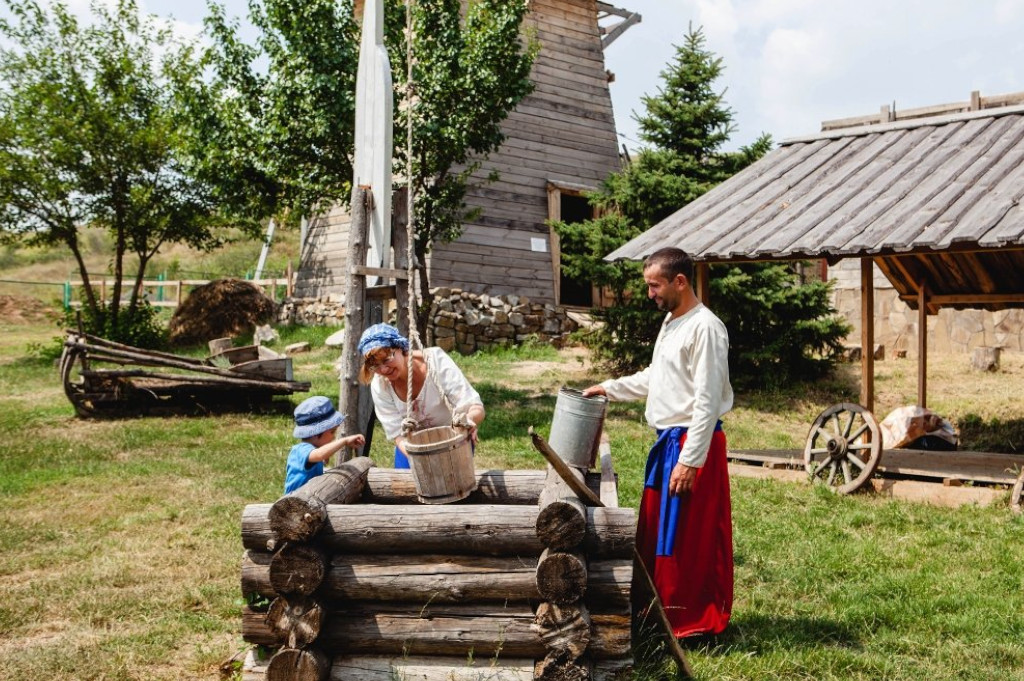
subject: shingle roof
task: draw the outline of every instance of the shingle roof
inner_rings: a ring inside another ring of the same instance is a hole
[[[1024,306],[1024,211],[1020,204],[1024,191],[1024,105],[837,130],[786,141],[766,156],[607,256],[607,260],[640,259],[661,246],[677,246],[704,262],[825,258],[831,262],[850,257],[872,257],[912,307],[921,284],[927,286],[931,306],[1002,308]]]

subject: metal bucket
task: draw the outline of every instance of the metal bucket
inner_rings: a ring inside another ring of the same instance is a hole
[[[405,445],[418,497],[422,503],[433,504],[449,503],[463,499],[476,489],[477,481],[473,461],[472,444],[467,432],[458,430],[448,425],[418,431],[409,435]]]
[[[581,468],[589,469],[594,466],[599,445],[608,398],[601,396],[583,397],[582,392],[574,389],[563,387],[558,392],[548,444],[567,464]]]

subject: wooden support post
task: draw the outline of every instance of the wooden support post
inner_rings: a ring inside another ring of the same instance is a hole
[[[294,284],[293,280],[294,276],[292,261],[288,260],[286,267],[286,273],[285,294],[287,298],[291,298],[293,296]]]
[[[918,406],[926,409],[927,375],[927,311],[928,299],[926,283],[922,281],[919,286],[918,297]]]
[[[861,334],[861,384],[860,401],[862,406],[869,411],[873,411],[874,389],[874,299],[873,274],[873,258],[866,257],[861,259],[861,283],[862,295],[861,318],[862,325]]]
[[[359,418],[360,387],[358,379],[361,361],[357,346],[363,329],[365,309],[365,279],[355,271],[358,266],[365,264],[367,248],[367,235],[369,206],[372,196],[368,186],[358,185],[353,188],[351,203],[351,221],[349,234],[347,284],[345,302],[345,328],[341,380],[339,394],[339,408],[346,417],[343,427],[345,437],[362,432]]]
[[[709,265],[704,262],[699,262],[695,264],[695,293],[700,301],[707,306],[710,300],[709,281]]]

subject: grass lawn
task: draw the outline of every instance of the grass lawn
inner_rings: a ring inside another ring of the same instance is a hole
[[[0,322],[0,632],[0,678],[12,681],[217,679],[221,662],[244,647],[240,632],[240,513],[247,503],[270,502],[280,497],[291,428],[289,403],[277,414],[87,421],[75,418],[51,362],[36,359],[28,347],[54,337],[54,328],[43,322]],[[720,639],[691,646],[690,660],[701,679],[978,679],[1024,679],[1024,521],[1005,507],[948,509],[858,495],[842,497],[806,485],[736,478],[732,484],[736,561],[736,595],[732,625]],[[476,455],[479,467],[540,469],[544,463],[528,443],[528,425],[547,433],[558,385],[586,385],[601,377],[582,351],[543,348],[456,359],[483,395],[488,411]],[[965,449],[1017,450],[1024,445],[1023,357],[1009,354],[999,375],[968,374],[968,357],[930,358],[928,405],[962,427]],[[739,448],[801,448],[810,422],[825,406],[857,398],[856,368],[844,367],[836,379],[787,392],[741,394],[725,425],[732,446]],[[614,404],[607,421],[624,506],[637,504],[644,456],[651,439],[640,404]],[[325,329],[286,329],[281,344],[310,339],[315,351],[295,357],[295,377],[313,382],[313,391],[337,398],[336,352],[324,347]],[[877,365],[878,416],[916,399],[914,362],[888,360]],[[371,454],[378,465],[390,465],[389,447],[378,429]],[[642,679],[659,677],[658,668],[643,670]]]

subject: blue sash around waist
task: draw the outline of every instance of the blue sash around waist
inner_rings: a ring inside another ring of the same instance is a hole
[[[687,431],[686,427],[679,426],[655,431],[658,437],[649,452],[645,472],[645,488],[660,490],[660,509],[656,556],[668,556],[672,555],[682,500],[680,496],[670,494],[669,487],[672,470],[678,462],[680,451],[680,440]],[[717,421],[715,428],[716,432],[722,430],[722,421]]]

